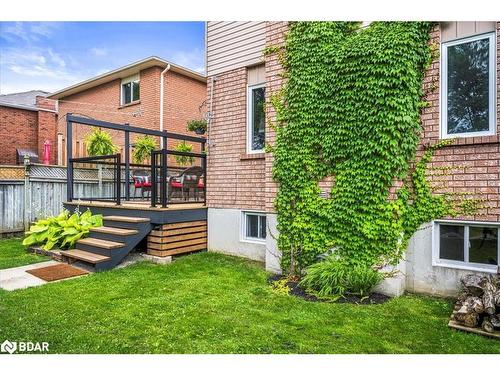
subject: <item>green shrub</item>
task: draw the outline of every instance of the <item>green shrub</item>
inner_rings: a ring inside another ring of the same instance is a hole
[[[133,155],[132,155],[134,163],[139,164],[150,158],[151,152],[157,148],[157,143],[151,136],[146,135],[143,137],[138,137],[135,142],[134,146]]]
[[[63,249],[73,247],[76,241],[87,235],[91,227],[103,226],[102,215],[92,215],[89,209],[84,214],[75,213],[71,216],[68,210],[63,210],[60,215],[39,220],[32,225],[27,233],[27,237],[23,240],[23,245],[28,246],[37,244],[42,245],[44,250],[49,250],[55,247]]]
[[[118,147],[113,144],[111,134],[98,128],[96,128],[85,136],[86,149],[89,156],[93,156],[110,155],[115,153],[118,151]]]
[[[194,161],[194,157],[190,156],[179,155],[175,155],[175,159],[178,164],[182,166],[191,165],[192,165]],[[184,141],[180,142],[182,143],[177,144],[174,148],[175,151],[184,152],[192,152],[194,147],[190,144],[188,144]]]
[[[320,297],[330,297],[341,296],[347,294],[353,294],[361,296],[368,295],[375,286],[382,280],[384,276],[373,268],[361,265],[353,265],[336,255],[330,255],[327,259],[309,266],[306,271],[306,275],[301,280],[300,285],[310,292],[314,293]]]

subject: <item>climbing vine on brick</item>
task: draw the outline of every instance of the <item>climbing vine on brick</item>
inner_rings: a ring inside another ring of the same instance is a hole
[[[420,161],[415,158],[421,130],[420,111],[425,104],[422,100],[422,84],[424,72],[431,60],[431,49],[428,43],[432,24],[428,22],[377,22],[364,29],[354,22],[291,22],[283,49],[270,48],[265,53],[278,53],[285,72],[286,83],[279,94],[272,97],[271,102],[277,111],[276,130],[276,144],[271,148],[275,158],[273,176],[280,186],[275,203],[278,215],[278,246],[282,253],[282,268],[293,275],[316,261],[318,255],[333,248],[350,263],[368,266],[395,264],[400,260],[408,240],[421,224],[438,217],[457,214],[464,207],[446,195],[433,195],[426,179],[425,167],[436,147],[426,151]],[[328,177],[333,180],[329,199],[321,197],[318,183]],[[394,199],[390,199],[390,187],[398,180],[406,181]]]

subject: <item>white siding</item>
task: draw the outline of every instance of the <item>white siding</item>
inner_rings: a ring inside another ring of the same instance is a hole
[[[237,68],[257,64],[263,61],[263,50],[265,47],[265,31],[266,21],[258,22],[253,21],[247,22],[229,22],[225,21],[221,22],[208,21],[206,33],[207,73],[208,77],[214,75]]]

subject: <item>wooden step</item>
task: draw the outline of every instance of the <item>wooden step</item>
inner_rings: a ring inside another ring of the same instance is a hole
[[[73,250],[62,251],[60,252],[61,256],[66,257],[72,258],[94,264],[103,262],[112,259],[109,257],[77,249],[71,249]]]
[[[76,243],[79,244],[91,246],[98,247],[106,249],[112,249],[124,247],[125,245],[124,243],[93,238],[85,238],[77,241]]]
[[[134,235],[138,233],[138,231],[133,229],[128,229],[118,228],[112,227],[102,226],[100,227],[95,227],[90,229],[90,231],[108,234],[117,235],[124,235],[122,236]]]
[[[151,220],[148,218],[137,217],[121,216],[104,216],[103,218],[104,220],[117,221],[123,222],[136,223],[148,222]]]

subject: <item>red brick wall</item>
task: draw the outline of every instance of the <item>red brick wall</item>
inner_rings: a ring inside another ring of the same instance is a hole
[[[435,175],[431,177],[432,184],[439,192],[472,193],[471,197],[483,199],[485,208],[478,211],[476,215],[460,218],[466,220],[500,221],[500,121],[500,84],[498,80],[500,73],[500,21],[497,25],[497,93],[497,135],[478,137],[458,138],[453,145],[437,150],[429,167],[434,168],[451,167],[450,171],[443,175],[438,168],[432,171]],[[426,73],[424,80],[424,88],[428,93],[425,98],[430,104],[423,112],[422,116],[423,132],[420,150],[420,155],[423,145],[432,144],[439,141],[440,114],[439,101],[439,58],[436,59]],[[440,30],[438,26],[433,30],[431,43],[439,45],[440,41]]]
[[[214,93],[214,119],[211,126],[210,141],[208,200],[210,207],[247,208],[264,209],[268,212],[275,212],[273,203],[276,195],[277,187],[272,178],[273,154],[265,154],[264,168],[261,160],[246,161],[237,156],[245,151],[246,107],[246,72],[245,67],[218,75]],[[498,91],[497,100],[498,132],[496,136],[464,138],[457,139],[456,144],[438,150],[429,166],[432,174],[440,172],[434,168],[451,167],[451,171],[446,175],[430,177],[431,183],[439,192],[472,193],[472,197],[483,199],[485,208],[472,217],[462,217],[462,219],[494,221],[500,221],[500,80],[500,21],[497,25],[497,83]],[[425,98],[430,104],[422,113],[423,132],[418,154],[422,154],[425,145],[439,141],[439,57],[428,68],[424,80],[424,88],[427,93]],[[266,79],[266,98],[279,89],[284,81],[281,75],[282,69],[275,54],[265,57]],[[287,22],[268,22],[266,29],[266,46],[282,44],[287,28]],[[275,138],[274,132],[269,126],[275,118],[274,109],[268,104],[267,109],[266,142],[272,144]],[[439,27],[435,27],[431,36],[431,43],[439,44],[440,34]],[[329,184],[325,182],[319,185],[324,187]],[[208,91],[210,95],[210,78]]]
[[[62,98],[59,102],[59,114],[58,133],[65,135],[66,131],[66,114],[70,113],[87,116],[100,120],[118,123],[127,123],[131,125],[150,129],[159,130],[160,126],[160,75],[163,69],[159,67],[151,67],[140,72],[140,98],[139,102],[123,106],[120,105],[120,92],[121,80],[119,79],[79,93]],[[187,134],[185,122],[198,112],[198,108],[206,97],[206,85],[202,82],[191,79],[172,72],[168,72],[165,76],[164,107],[164,130]],[[74,139],[79,141],[78,147],[84,148],[82,141],[91,128],[87,126],[75,125],[74,130]],[[119,131],[109,131],[112,135],[115,143],[123,154],[124,138],[123,133]],[[131,143],[135,136],[131,135]]]
[[[50,149],[50,155],[49,164],[57,164],[57,114],[53,112],[43,111],[38,111],[38,132],[37,136],[38,150],[39,159],[40,163],[43,162],[44,149],[44,145],[45,141],[49,141],[51,146]]]
[[[37,120],[38,116],[36,111],[32,111],[8,107],[0,106],[0,164],[16,164],[16,148],[27,149],[37,152],[38,147],[38,139]]]
[[[246,106],[247,68],[240,68],[218,75],[215,83],[212,110],[214,116],[210,125],[207,188],[207,203],[210,208],[239,208],[260,210],[265,211],[265,154],[246,155]],[[207,90],[209,96],[213,81],[209,78]]]

